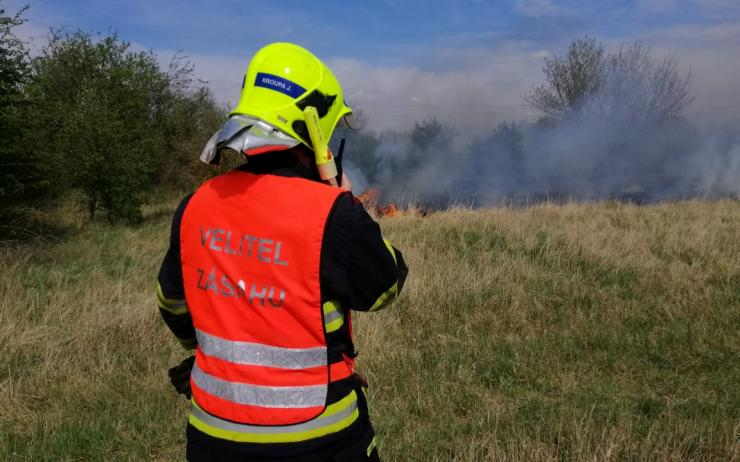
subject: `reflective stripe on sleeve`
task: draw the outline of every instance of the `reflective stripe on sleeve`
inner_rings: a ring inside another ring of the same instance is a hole
[[[325,327],[328,334],[339,329],[344,323],[344,317],[341,306],[338,301],[329,301],[323,304],[323,310]]]
[[[389,289],[382,294],[378,298],[370,309],[369,311],[375,311],[381,309],[390,304],[397,298],[398,294],[398,281],[396,281]],[[388,240],[384,239],[384,242],[394,261],[397,265],[397,258],[394,250],[392,246]]]
[[[255,406],[275,408],[299,408],[322,407],[326,404],[327,385],[300,386],[288,387],[276,387],[255,385],[246,383],[227,381],[204,372],[195,361],[192,369],[191,378],[198,387],[209,394],[225,400],[240,404]]]
[[[384,239],[383,240],[387,248],[391,254],[394,261],[397,265],[397,259],[394,248],[393,247],[388,240]]]
[[[203,354],[237,364],[273,367],[285,369],[303,369],[327,365],[327,354],[326,347],[318,347],[301,349],[276,347],[247,342],[227,340],[196,329],[197,342]]]
[[[366,453],[369,458],[375,448],[377,447],[377,441],[375,436],[374,436],[369,445],[366,452]]]
[[[283,443],[303,441],[337,432],[348,427],[357,420],[359,413],[356,391],[352,391],[346,397],[335,403],[328,405],[323,413],[316,418],[302,424],[282,426],[256,426],[236,423],[218,418],[204,411],[192,399],[189,420],[190,424],[206,434],[223,439],[239,442],[268,443]]]
[[[188,308],[185,299],[177,299],[169,298],[165,297],[162,291],[161,286],[158,281],[156,289],[157,297],[158,307],[174,315],[180,315],[184,314],[188,312]]]
[[[395,282],[392,286],[379,297],[370,309],[370,311],[375,311],[381,309],[390,304],[395,300],[398,294],[398,282]]]

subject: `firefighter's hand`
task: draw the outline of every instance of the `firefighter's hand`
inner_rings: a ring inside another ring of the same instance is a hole
[[[187,399],[191,399],[190,376],[195,358],[193,355],[184,360],[178,365],[169,369],[168,373],[170,381],[175,388],[178,394],[183,394]]]

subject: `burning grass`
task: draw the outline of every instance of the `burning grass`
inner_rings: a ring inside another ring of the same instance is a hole
[[[390,202],[384,204],[380,202],[381,192],[377,189],[369,189],[356,197],[363,205],[368,212],[375,218],[382,218],[384,217],[391,218],[403,215],[413,214],[419,216],[425,216],[429,213],[422,207],[417,205],[413,206],[410,205],[404,208],[399,207],[396,203]]]
[[[740,368],[740,237],[740,202],[691,202],[640,207],[612,203],[556,206],[544,205],[524,209],[452,210],[421,218],[415,213],[401,213],[393,219],[380,218],[386,237],[403,250],[412,272],[401,300],[385,312],[355,316],[361,369],[371,382],[370,399],[383,459],[403,461],[548,460],[739,460],[740,456]],[[62,241],[1,250],[0,261],[5,269],[0,279],[0,375],[0,460],[182,460],[186,404],[169,389],[165,370],[185,356],[158,318],[152,288],[167,238],[168,220],[159,210],[140,228],[90,225]]]

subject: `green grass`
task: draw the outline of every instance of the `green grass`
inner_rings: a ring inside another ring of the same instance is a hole
[[[526,209],[454,210],[422,218],[410,213],[380,220],[386,236],[403,251],[411,270],[402,298],[384,312],[355,315],[360,369],[370,382],[370,404],[383,459],[400,461],[547,460],[740,460],[740,202],[689,202],[642,207],[614,204],[539,206]],[[0,394],[0,460],[178,460],[183,458],[186,403],[169,388],[165,371],[185,356],[158,317],[152,288],[168,237],[168,207],[159,206],[141,226],[78,225],[60,241],[27,243],[0,250]]]

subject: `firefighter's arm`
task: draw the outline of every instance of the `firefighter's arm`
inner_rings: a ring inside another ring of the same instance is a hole
[[[391,244],[387,239],[382,239],[389,253],[392,257],[396,267],[396,274],[395,282],[385,291],[379,296],[370,308],[369,311],[375,311],[383,308],[395,301],[400,294],[408,272],[402,253],[394,247]]]
[[[160,314],[165,323],[185,349],[191,350],[196,347],[195,333],[191,317],[189,313],[185,299],[177,297],[172,298],[166,297],[163,293],[160,282],[157,282],[157,300]]]
[[[328,221],[322,253],[322,281],[325,281],[328,292],[339,300],[343,306],[360,311],[374,311],[384,308],[396,300],[402,289],[408,271],[402,253],[383,238],[379,225],[369,216],[362,205],[348,193],[339,198]]]
[[[183,212],[191,196],[187,196],[178,207],[173,218],[169,248],[164,258],[159,272],[156,290],[156,294],[159,311],[165,323],[185,349],[194,349],[196,345],[195,331],[185,298],[184,287],[180,257],[180,241],[179,230]]]

